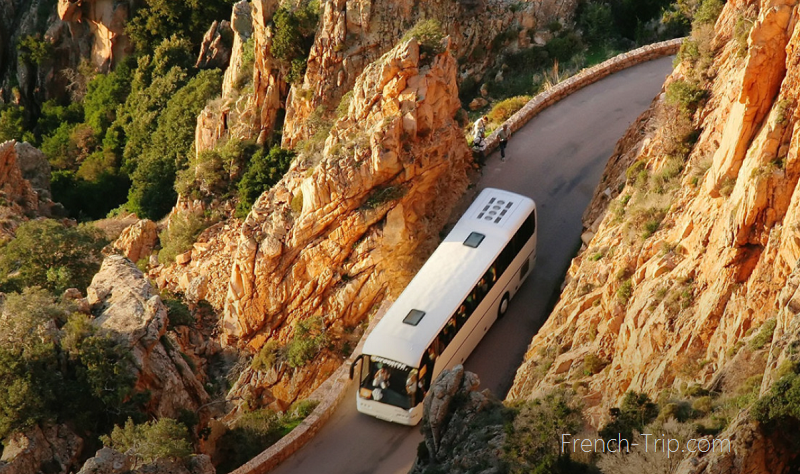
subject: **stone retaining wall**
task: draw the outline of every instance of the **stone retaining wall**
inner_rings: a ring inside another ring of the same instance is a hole
[[[353,353],[331,377],[313,392],[309,399],[319,401],[319,405],[315,409],[304,421],[285,437],[230,474],[263,474],[268,472],[294,453],[314,436],[331,416],[350,388],[349,368],[369,334],[388,308],[388,304],[384,304],[373,319],[364,335]],[[617,56],[581,72],[533,98],[521,109],[505,122],[512,133],[518,130],[541,111],[572,93],[609,75],[632,66],[665,56],[674,55],[679,49],[683,39],[679,38],[645,46]],[[487,139],[487,154],[496,148],[499,142],[495,131]]]

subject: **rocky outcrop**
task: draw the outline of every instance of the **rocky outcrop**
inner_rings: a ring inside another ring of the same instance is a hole
[[[58,0],[57,10],[58,16],[61,20],[70,24],[70,33],[74,36],[85,34],[82,28],[88,28],[88,32],[91,39],[91,61],[96,68],[102,72],[108,70],[133,50],[125,31],[125,27],[130,16],[133,2],[127,1],[103,0]]]
[[[204,69],[209,68],[216,68],[225,69],[230,62],[232,50],[232,39],[234,35],[230,22],[226,20],[214,21],[209,29],[206,33],[201,44],[201,49],[195,67]]]
[[[136,464],[136,459],[132,456],[121,453],[111,448],[106,447],[97,451],[96,455],[88,460],[77,474],[209,474],[215,474],[215,469],[208,455],[201,455],[191,456],[187,461],[173,461],[165,459],[146,464],[133,468]]]
[[[65,425],[49,425],[42,428],[37,425],[23,433],[15,433],[5,440],[2,455],[0,459],[0,474],[37,474],[42,472],[45,465],[48,472],[55,474],[67,474],[75,471],[79,465],[79,461],[85,441]]]
[[[459,71],[459,79],[469,76],[479,81],[488,67],[492,65],[502,51],[511,51],[530,46],[537,31],[546,32],[546,26],[554,21],[569,23],[576,6],[576,1],[512,2],[505,0],[466,2],[451,0],[428,2],[369,0],[322,2],[319,24],[307,63],[307,70],[303,81],[290,86],[286,81],[289,66],[272,56],[272,43],[275,32],[271,22],[273,15],[281,3],[293,9],[293,2],[274,0],[257,0],[252,2],[252,27],[255,50],[255,60],[252,76],[252,89],[223,87],[222,99],[209,104],[198,119],[197,134],[198,151],[212,149],[220,139],[229,136],[245,140],[252,139],[261,144],[270,142],[283,116],[282,144],[283,148],[295,148],[300,141],[320,132],[317,122],[335,120],[335,111],[343,96],[353,88],[356,80],[365,68],[400,42],[406,32],[421,19],[437,19],[453,39],[452,52],[459,59],[469,59]],[[226,73],[226,84],[239,77],[241,71],[232,58],[230,69]]]
[[[221,97],[208,104],[200,114],[196,130],[196,149],[198,153],[213,149],[222,138],[233,137],[240,140],[256,140],[260,144],[265,144],[276,123],[279,111],[282,107],[289,89],[283,77],[284,71],[278,60],[273,57],[271,52],[274,33],[271,19],[279,5],[279,0],[256,0],[251,3],[243,0],[234,6],[231,20],[234,36],[230,64],[225,73]],[[249,55],[251,63],[245,64],[245,55]],[[248,45],[254,49],[245,53],[245,49]]]
[[[124,229],[118,238],[113,242],[112,247],[133,262],[138,262],[142,259],[148,259],[153,251],[158,241],[158,231],[157,226],[154,222],[147,219],[142,219]]]
[[[112,255],[106,258],[87,290],[87,299],[95,316],[93,324],[131,350],[136,378],[136,391],[150,391],[151,399],[147,407],[150,413],[158,417],[177,417],[181,409],[196,411],[200,406],[209,401],[209,397],[182,355],[165,335],[168,322],[167,309],[148,281],[132,262],[121,256]]]
[[[63,206],[52,202],[50,198],[50,167],[42,152],[36,149],[26,142],[19,143],[12,140],[0,144],[0,235],[7,237],[11,236],[19,223],[28,218],[42,216],[47,217],[64,215]]]
[[[663,94],[654,107],[654,117],[645,124],[637,123],[608,169],[585,219],[584,249],[571,264],[559,303],[530,346],[509,395],[510,399],[532,399],[561,382],[582,384],[584,403],[594,425],[600,425],[627,390],[645,392],[654,398],[664,389],[678,390],[692,382],[711,387],[737,358],[739,343],[780,312],[780,296],[800,256],[800,191],[797,186],[800,173],[797,101],[800,90],[800,66],[796,52],[800,44],[797,2],[774,0],[728,2],[703,48],[716,53],[701,85],[709,96],[687,128],[700,131],[685,162],[675,160],[676,139],[675,116],[658,119],[659,111],[666,107]],[[756,12],[746,46],[733,35],[736,23],[749,12]],[[688,62],[678,67],[668,82],[692,81],[701,71],[692,70]],[[600,362],[595,375],[587,375],[586,357]],[[768,362],[761,392],[772,382],[768,375],[777,362]]]
[[[332,117],[339,101],[352,87],[364,68],[394,46],[413,25],[422,19],[437,19],[453,40],[452,53],[458,58],[468,59],[460,68],[459,79],[469,76],[480,81],[483,73],[500,56],[500,52],[529,47],[533,36],[553,21],[560,21],[565,24],[570,21],[577,2],[534,1],[512,2],[505,0],[492,0],[473,2],[449,0],[429,2],[374,0],[336,1],[324,2],[320,23],[308,61],[308,67],[303,83],[293,87],[287,100],[286,117],[283,133],[283,147],[292,148],[315,132],[307,122],[313,114]]]
[[[730,450],[691,456],[682,462],[675,474],[727,474],[768,473],[773,474],[796,472],[798,463],[798,454],[792,438],[797,436],[796,429],[778,429],[774,426],[764,425],[755,420],[750,410],[745,410],[717,437],[730,440],[732,446]],[[797,263],[777,297],[776,305],[779,309],[775,319],[777,323],[769,349],[766,367],[757,373],[763,373],[761,394],[767,393],[772,383],[783,375],[780,369],[790,363],[797,367],[798,359],[795,348],[800,342],[800,262]],[[741,371],[742,361],[735,358],[723,367],[713,384],[717,387],[726,383],[728,372]]]
[[[479,472],[487,474],[505,472],[502,468],[500,459],[505,439],[504,417],[500,414],[505,407],[488,390],[477,392],[480,382],[476,374],[464,371],[463,366],[459,365],[450,370],[445,370],[433,384],[423,403],[424,410],[423,423],[421,428],[424,438],[424,450],[420,448],[414,465],[409,473],[416,474],[435,471],[453,473]]]
[[[356,326],[387,296],[397,295],[436,244],[436,236],[468,183],[466,172],[472,161],[462,131],[453,118],[460,106],[455,85],[456,61],[448,51],[430,59],[430,65],[421,64],[416,40],[403,43],[365,70],[357,82],[350,110],[334,125],[319,163],[298,162],[280,182],[257,200],[241,228],[231,269],[222,330],[223,343],[259,349],[268,339],[284,345],[291,339],[296,322],[314,316],[322,316],[331,335]],[[243,391],[256,391],[260,399],[279,407],[311,392],[340,362],[340,357],[325,352],[312,364],[294,372],[285,367],[262,373],[247,369],[236,385]]]

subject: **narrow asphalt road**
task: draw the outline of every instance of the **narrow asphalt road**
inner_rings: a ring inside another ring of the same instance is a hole
[[[582,216],[617,141],[632,121],[647,108],[672,68],[672,57],[666,57],[636,66],[610,76],[573,94],[541,113],[510,138],[506,162],[501,162],[498,152],[490,157],[478,187],[497,187],[529,196],[537,202],[539,216],[538,262],[533,274],[512,302],[506,317],[495,324],[465,364],[467,369],[478,374],[483,386],[502,398],[507,394],[530,340],[544,322],[550,297],[562,280],[567,268],[579,245]],[[407,427],[391,424],[358,413],[355,408],[355,392],[352,388],[336,412],[315,438],[276,469],[274,473],[329,474],[407,474],[416,455],[416,448],[422,438],[418,427]]]

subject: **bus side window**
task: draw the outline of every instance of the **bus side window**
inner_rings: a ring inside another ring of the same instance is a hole
[[[457,329],[460,330],[465,324],[467,320],[469,315],[466,304],[461,304],[459,308],[456,312],[456,316]]]
[[[457,331],[456,318],[455,316],[452,316],[448,322],[445,325],[440,335],[440,340],[445,348],[454,338]]]

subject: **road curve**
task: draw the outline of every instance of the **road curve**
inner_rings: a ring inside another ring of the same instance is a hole
[[[582,213],[588,204],[614,146],[632,121],[646,109],[672,69],[672,57],[665,57],[626,69],[576,92],[539,114],[511,137],[507,150],[508,161],[501,163],[499,153],[494,153],[489,159],[477,187],[498,187],[532,197],[537,203],[539,215],[538,266],[512,302],[505,318],[496,323],[465,364],[467,369],[478,374],[484,387],[501,397],[507,393],[529,342],[545,320],[548,301],[560,282],[579,244]],[[317,436],[272,472],[282,474],[371,474],[408,473],[416,453],[416,448],[422,438],[419,429],[390,424],[359,413],[355,410],[355,389],[351,388],[340,406]]]

